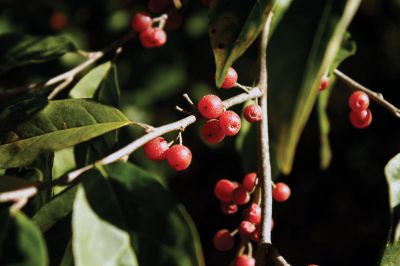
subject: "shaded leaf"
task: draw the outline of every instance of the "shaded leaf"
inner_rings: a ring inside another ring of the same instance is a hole
[[[39,63],[58,58],[68,52],[72,52],[76,50],[76,48],[70,40],[63,36],[57,36],[43,37],[43,38],[15,33],[8,33],[6,34],[0,35],[0,74],[12,68],[32,63]]]
[[[335,69],[337,69],[342,62],[349,57],[355,54],[357,49],[357,46],[354,40],[351,39],[351,36],[349,32],[346,32],[343,37],[342,41],[341,46],[334,59],[329,69],[328,74],[332,74]]]
[[[273,137],[276,144],[276,156],[280,170],[285,174],[290,174],[297,144],[318,95],[318,90],[322,77],[332,64],[339,50],[347,27],[360,3],[360,0],[350,1],[341,0],[337,1],[332,0],[316,2],[312,2],[304,0],[299,0],[293,2],[277,27],[270,42],[268,50],[269,78],[269,95],[270,115]],[[293,49],[293,44],[296,44],[296,49]]]
[[[400,241],[397,242],[393,244],[387,244],[382,260],[380,265],[383,266],[398,266],[400,261]]]
[[[74,204],[72,221],[73,233],[72,247],[76,266],[77,265],[138,265],[135,254],[130,244],[131,240],[128,232],[120,228],[122,226],[122,218],[117,207],[118,207],[112,194],[110,186],[105,179],[99,178],[92,178],[85,183],[85,187],[79,186]],[[97,200],[103,199],[102,201],[96,202],[91,202],[94,198]],[[112,222],[105,220],[103,216],[110,218]],[[92,208],[91,204],[96,204],[96,209]],[[102,192],[105,194],[96,194]]]
[[[19,125],[11,131],[5,133],[6,138],[0,146],[0,168],[18,167],[30,164],[39,154],[46,152],[58,150],[75,145],[105,133],[111,130],[119,128],[131,122],[117,109],[87,100],[75,99],[68,99],[66,100],[52,101],[40,112],[27,121]]]
[[[86,175],[83,188],[89,205],[92,210],[103,222],[113,226],[119,230],[128,231],[131,236],[131,244],[134,248],[140,265],[204,265],[201,248],[196,230],[190,218],[182,205],[178,203],[164,187],[150,174],[128,163],[116,163],[102,168],[101,172],[108,177],[102,177],[98,171],[93,170]],[[82,238],[82,244],[93,242]],[[78,214],[74,213],[74,218],[82,217],[82,213]],[[73,241],[74,253],[76,257],[75,249],[82,249],[75,246]],[[103,237],[99,242],[103,243],[108,239]]]
[[[41,231],[45,232],[50,228],[57,222],[71,213],[75,196],[77,190],[77,186],[73,187],[65,190],[50,201],[41,207],[35,214],[32,218],[33,222],[39,227]]]
[[[253,0],[243,1],[219,0],[215,0],[211,3],[209,16],[210,18],[209,33],[211,44],[214,54],[216,66],[216,83],[218,87],[222,84],[224,78],[229,68],[236,59],[241,56],[254,41],[263,27],[267,17],[272,7],[274,1],[270,0],[263,0],[257,1]]]
[[[9,224],[5,240],[3,240],[8,244],[3,246],[3,253],[7,255],[0,258],[0,265],[39,266],[44,266],[48,265],[48,257],[44,239],[38,229],[23,213],[18,211],[14,213],[10,213],[9,220]]]
[[[396,206],[400,204],[400,154],[397,155],[391,159],[385,167],[385,174],[389,189],[389,201],[391,209],[395,208]]]
[[[68,243],[66,248],[62,259],[60,263],[60,266],[72,266],[74,265],[74,261],[72,249],[72,242],[71,239]]]

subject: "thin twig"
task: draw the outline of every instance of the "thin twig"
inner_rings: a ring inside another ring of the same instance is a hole
[[[187,93],[184,93],[183,96],[186,101],[193,107],[195,107],[195,105]]]
[[[191,115],[192,113],[188,111],[185,110],[179,106],[176,105],[175,107],[175,111],[176,110],[184,114]]]
[[[55,186],[63,186],[68,185],[76,181],[80,175],[92,169],[97,165],[106,165],[121,160],[126,160],[126,158],[149,141],[164,134],[175,131],[183,131],[188,126],[194,123],[198,119],[195,115],[191,115],[178,121],[155,128],[142,123],[135,122],[135,124],[147,129],[147,133],[141,137],[135,140],[126,146],[97,161],[94,163],[70,172],[59,178],[50,182],[44,183],[38,183],[37,187],[32,187],[22,188],[17,190],[0,193],[0,203],[12,201],[17,202],[23,198],[27,199],[35,195],[39,190],[43,190]],[[228,99],[223,102],[226,108],[228,108],[234,105],[242,103],[255,97],[259,97],[263,94],[258,87],[252,89],[249,93],[243,93]]]
[[[342,72],[335,68],[334,73],[341,81],[343,81],[347,85],[355,90],[359,90],[364,92],[373,100],[385,108],[398,118],[400,118],[400,109],[395,106],[386,100],[384,98],[382,94],[378,92],[373,91],[365,87],[354,80]]]
[[[107,53],[119,48],[129,40],[133,38],[134,33],[130,33],[106,47],[100,51],[90,52],[84,52],[79,50],[78,53],[88,59],[80,64],[64,73],[54,77],[44,82],[37,83],[22,87],[0,91],[0,98],[18,95],[32,90],[41,89],[60,83],[53,91],[49,96],[49,99],[52,99],[68,85],[72,82],[75,76],[97,61],[101,58]]]
[[[267,65],[266,61],[269,32],[271,22],[273,14],[274,13],[270,12],[260,37],[259,52],[259,68],[258,87],[264,92],[259,101],[262,111],[262,115],[263,119],[257,124],[258,132],[258,175],[261,191],[261,209],[262,211],[260,229],[260,238],[257,251],[256,262],[256,266],[265,266],[268,253],[268,248],[271,244],[271,233],[272,211],[272,181],[270,157],[269,146],[268,117],[267,106],[267,88],[268,90],[267,81]]]

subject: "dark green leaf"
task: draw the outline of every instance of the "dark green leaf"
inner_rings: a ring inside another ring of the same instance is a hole
[[[33,222],[39,227],[41,231],[45,232],[50,228],[57,222],[68,215],[72,210],[73,203],[74,201],[77,188],[76,186],[65,190],[50,201],[41,207],[37,213],[32,217]]]
[[[385,173],[387,182],[389,187],[389,191],[390,205],[391,209],[395,208],[396,206],[400,204],[400,153],[393,158],[389,161],[385,168]]]
[[[0,264],[3,265],[28,266],[44,266],[48,265],[48,257],[45,242],[38,228],[21,212],[16,212],[14,213],[10,213],[9,220],[9,224],[5,239],[6,245],[5,244],[2,253],[6,255],[0,258]]]
[[[32,63],[39,63],[57,58],[65,54],[65,53],[75,51],[76,49],[73,43],[65,37],[61,36],[54,36],[41,38],[17,33],[8,33],[6,34],[0,35],[0,74],[12,68]]]
[[[271,0],[261,0],[257,1],[253,0],[242,1],[222,0],[213,0],[210,9],[210,20],[209,33],[216,64],[216,83],[218,87],[222,84],[224,78],[229,68],[237,58],[241,56],[253,42],[263,27],[274,2]]]
[[[276,144],[276,154],[279,167],[283,173],[288,174],[291,170],[297,144],[318,95],[318,90],[322,77],[333,63],[338,52],[347,28],[359,5],[360,1],[333,0],[312,2],[305,0],[298,0],[293,2],[276,28],[269,45],[268,52],[269,78],[269,95],[270,115],[273,137]]]
[[[335,69],[337,69],[342,62],[349,57],[355,54],[357,49],[356,43],[351,38],[350,32],[346,32],[343,37],[342,41],[341,46],[334,59],[329,69],[328,74],[331,75]]]
[[[150,174],[130,164],[124,163],[116,163],[105,167],[101,170],[107,178],[101,177],[98,171],[91,171],[84,180],[84,191],[82,190],[87,199],[86,203],[92,210],[93,215],[98,215],[107,226],[115,226],[118,230],[129,231],[134,248],[140,265],[204,265],[201,248],[196,230],[190,218],[182,205],[178,203],[164,187]],[[80,212],[72,214],[78,219],[84,215]],[[87,239],[81,239],[83,245],[93,242]],[[108,239],[103,236],[98,242],[104,243]],[[77,229],[77,220],[75,220],[75,230]],[[78,249],[73,241],[74,250]],[[83,225],[84,230],[91,230]]]
[[[398,266],[400,261],[400,241],[397,242],[393,244],[387,244],[382,260],[380,265],[383,266]]]
[[[130,122],[120,111],[112,107],[86,100],[76,99],[68,99],[51,102],[40,112],[35,115],[30,119],[5,134],[6,138],[0,146],[0,168],[18,167],[30,164],[39,154],[46,152],[59,150],[68,147],[72,146],[98,136],[107,132],[129,124]]]

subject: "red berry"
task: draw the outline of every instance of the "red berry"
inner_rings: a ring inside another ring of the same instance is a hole
[[[259,224],[261,220],[261,210],[260,206],[254,203],[253,202],[250,206],[243,211],[243,218],[248,221],[254,224]]]
[[[256,185],[257,180],[257,176],[256,173],[252,172],[253,173],[249,173],[243,178],[242,185],[242,186],[246,191],[251,192],[253,191]]]
[[[158,137],[152,140],[151,140],[144,145],[144,152],[148,159],[156,161],[160,161],[166,159],[166,152],[169,148],[168,143],[163,137]]]
[[[234,266],[255,266],[255,259],[250,256],[246,255],[240,255],[236,257]]]
[[[213,243],[215,248],[220,251],[226,251],[231,250],[234,244],[234,239],[228,230],[224,229],[220,229],[214,236],[213,239]]]
[[[291,192],[289,186],[288,186],[284,183],[276,183],[275,187],[273,190],[272,195],[275,200],[279,202],[283,202],[287,200],[290,196]]]
[[[49,20],[49,25],[53,30],[58,31],[65,29],[68,25],[69,21],[68,22],[68,18],[63,12],[57,11],[55,11],[51,16]]]
[[[227,136],[231,136],[236,135],[239,131],[241,127],[241,120],[240,118],[235,112],[231,111],[225,111],[220,115],[219,119],[221,127],[224,132]]]
[[[260,106],[256,104],[252,104],[246,107],[245,108],[243,112],[244,117],[248,122],[253,123],[261,120],[262,118],[262,110]]]
[[[232,196],[233,202],[237,204],[238,205],[243,205],[250,201],[250,196],[248,192],[241,186],[238,186],[233,192]]]
[[[252,234],[256,231],[256,226],[252,223],[248,221],[242,221],[239,226],[238,230],[240,235],[243,238],[241,239],[246,239],[250,238]]]
[[[329,78],[326,76],[325,75],[322,79],[320,86],[319,91],[322,91],[329,87]]]
[[[142,31],[139,36],[140,41],[143,46],[148,48],[159,47],[165,44],[167,39],[167,35],[166,35],[165,31],[159,28],[153,28],[151,27],[146,30]]]
[[[141,32],[146,30],[152,26],[152,18],[146,13],[141,13],[143,12],[139,13],[138,13],[133,17],[131,25],[134,31]]]
[[[166,153],[166,158],[170,166],[174,169],[178,171],[180,171],[184,170],[188,168],[192,160],[192,154],[190,150],[190,149],[183,145],[177,144],[169,148],[169,149]]]
[[[225,89],[229,89],[233,87],[236,83],[238,78],[238,75],[234,68],[229,67],[228,71],[221,86],[221,88]]]
[[[169,0],[149,0],[148,4],[147,5],[149,11],[153,13],[161,13],[165,11],[169,6],[171,1]]]
[[[226,215],[228,215],[236,213],[238,209],[238,206],[232,202],[221,202],[220,205],[221,211]]]
[[[238,186],[238,184],[226,179],[222,179],[218,181],[215,186],[214,191],[215,196],[220,200],[224,202],[229,202],[232,200],[233,196],[233,192]]]
[[[355,111],[359,111],[366,110],[369,106],[369,96],[365,93],[361,91],[354,91],[349,98],[349,102],[348,103],[350,108]]]
[[[214,118],[218,118],[223,112],[224,108],[223,102],[222,101],[218,96],[209,94],[210,95],[206,95],[201,98],[198,104],[198,110],[203,117],[210,119]]]
[[[349,117],[351,124],[355,127],[359,129],[362,129],[367,127],[371,124],[372,120],[372,114],[370,110],[368,108],[367,110],[363,110],[359,112],[352,110],[349,115]]]
[[[225,134],[222,130],[219,121],[215,119],[211,119],[213,120],[208,120],[204,125],[202,129],[202,135],[205,140],[210,143],[217,143],[223,140],[225,136]]]

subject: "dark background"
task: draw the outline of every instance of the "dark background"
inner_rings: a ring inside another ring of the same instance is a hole
[[[290,176],[279,178],[291,186],[292,196],[288,202],[274,204],[274,220],[273,241],[287,260],[294,265],[305,265],[311,263],[322,265],[378,265],[388,234],[390,219],[386,184],[383,169],[388,160],[400,151],[400,123],[389,112],[372,102],[373,122],[369,128],[362,130],[355,129],[349,124],[347,100],[351,90],[338,81],[333,89],[328,111],[331,124],[330,138],[333,151],[333,162],[326,172],[319,170],[319,149],[317,115],[314,111],[302,137],[297,152],[293,171]],[[196,100],[206,93],[216,92],[213,82],[215,68],[207,34],[207,9],[198,0],[190,0],[180,13],[184,21],[176,31],[168,30],[168,41],[165,47],[158,49],[143,49],[137,39],[127,44],[121,57],[118,61],[118,67],[122,92],[121,108],[131,119],[157,125],[173,121],[180,117],[173,109],[176,104],[187,108],[180,95],[186,91]],[[199,139],[200,124],[185,130],[184,141],[194,154],[192,165],[189,170],[178,174],[161,165],[143,160],[142,152],[135,154],[133,160],[165,178],[171,189],[187,208],[197,226],[203,247],[207,265],[228,265],[234,256],[234,252],[218,253],[212,246],[212,235],[220,228],[234,229],[240,221],[240,214],[230,218],[221,214],[218,203],[213,194],[213,186],[220,177],[239,181],[245,173],[242,167],[240,154],[236,151],[234,138],[227,139],[217,147],[210,147]],[[82,50],[99,50],[129,31],[129,21],[133,13],[144,8],[146,1],[109,1],[105,0],[89,1],[0,1],[0,33],[15,31],[37,35],[64,34],[72,38]],[[381,92],[396,105],[400,106],[400,96],[397,89],[400,79],[400,1],[365,0],[349,29],[358,47],[357,54],[344,62],[340,69],[367,87]],[[0,87],[13,87],[48,78],[63,72],[77,64],[81,60],[73,56],[66,56],[62,60],[13,70],[0,78]],[[254,78],[255,62],[253,57],[245,56],[234,65],[240,74],[239,82],[250,85]],[[68,24],[59,30],[48,24],[53,12],[61,12],[68,17]],[[68,233],[56,228],[46,235],[50,247],[62,240]],[[123,131],[121,145],[137,136],[137,131]],[[232,92],[218,92],[224,98],[230,96]],[[57,259],[59,250],[51,255]]]

